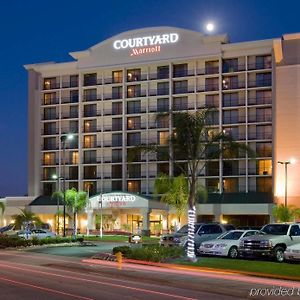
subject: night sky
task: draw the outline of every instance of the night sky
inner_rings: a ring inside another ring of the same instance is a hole
[[[0,164],[1,168],[0,179],[0,196],[19,196],[27,194],[27,75],[23,65],[27,64],[51,61],[59,62],[72,60],[68,53],[74,51],[84,50],[116,34],[133,29],[156,26],[174,26],[204,32],[205,24],[209,21],[214,21],[216,28],[216,33],[228,33],[232,42],[265,39],[279,37],[285,33],[300,32],[300,23],[299,19],[300,1],[296,0],[218,0],[203,0],[111,1],[90,0],[86,1],[75,1],[53,0],[49,1],[31,0],[1,1],[0,12],[0,33],[1,41],[0,54],[1,58],[0,69],[0,98],[2,103],[0,113]]]

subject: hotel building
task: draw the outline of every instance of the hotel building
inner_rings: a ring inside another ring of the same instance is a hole
[[[70,53],[74,61],[61,63],[45,63],[26,65],[29,78],[29,157],[28,190],[29,196],[49,196],[57,189],[62,187],[63,180],[55,181],[53,175],[65,178],[65,187],[88,191],[90,196],[120,191],[133,194],[150,199],[153,195],[154,181],[158,174],[179,175],[176,165],[173,173],[172,162],[155,153],[132,155],[132,149],[137,145],[155,143],[168,148],[168,138],[172,131],[171,112],[184,111],[194,112],[206,108],[211,109],[211,117],[208,125],[212,131],[223,132],[231,136],[237,141],[251,147],[256,153],[255,159],[244,153],[232,159],[218,159],[209,161],[198,179],[201,184],[205,185],[209,193],[207,202],[197,203],[197,221],[225,221],[238,225],[260,225],[269,222],[274,202],[283,201],[285,180],[284,167],[276,162],[300,157],[300,146],[296,135],[300,128],[299,113],[300,106],[299,69],[299,54],[296,50],[300,43],[300,35],[288,35],[275,39],[235,43],[230,43],[227,35],[205,35],[198,32],[172,27],[154,27],[125,32],[108,39],[86,50]],[[289,164],[287,185],[290,203],[299,204],[300,188],[297,183],[299,166]],[[156,207],[158,219],[150,213],[150,220],[160,222],[163,208]],[[135,215],[129,210],[126,216],[137,223],[141,221],[139,214]],[[170,216],[165,215],[167,227],[171,224]],[[70,141],[65,138],[71,132],[75,137]]]

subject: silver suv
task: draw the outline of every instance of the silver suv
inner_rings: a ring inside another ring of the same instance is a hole
[[[194,239],[195,243],[195,249],[198,249],[201,243],[208,240],[215,239],[223,233],[227,231],[235,229],[232,225],[226,225],[215,223],[195,223],[195,235]],[[188,238],[188,225],[184,225],[183,227],[173,234],[163,235],[160,239],[160,246],[181,246],[186,247]]]

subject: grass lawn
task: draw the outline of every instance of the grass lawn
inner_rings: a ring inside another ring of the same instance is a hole
[[[101,239],[100,236],[91,236],[93,235],[88,236],[78,235],[78,237],[80,236],[84,237],[84,240],[87,241],[97,241],[116,242],[128,242],[129,238],[128,236],[122,235],[103,235],[103,237]],[[159,242],[159,238],[157,237],[147,237],[143,236],[142,238],[142,242],[153,243],[157,243]]]
[[[296,278],[300,281],[300,264],[282,263],[273,262],[269,261],[263,261],[240,259],[212,258],[210,257],[200,257],[196,263],[192,263],[182,260],[177,260],[176,263],[181,264],[192,266],[211,268],[219,269],[234,270],[258,273],[284,276],[288,276]]]

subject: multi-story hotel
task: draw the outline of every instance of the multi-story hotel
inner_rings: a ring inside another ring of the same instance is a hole
[[[198,220],[215,221],[223,220],[239,225],[258,225],[269,221],[275,199],[283,199],[285,185],[284,166],[276,164],[278,160],[287,161],[300,156],[298,139],[300,91],[297,80],[300,74],[299,55],[296,50],[300,42],[299,35],[285,35],[282,39],[229,43],[227,35],[204,35],[198,32],[170,27],[155,27],[125,32],[104,41],[86,50],[70,53],[74,61],[62,63],[46,63],[26,65],[29,76],[29,196],[50,195],[58,188],[58,183],[52,176],[64,177],[66,187],[89,191],[90,196],[120,191],[152,198],[155,178],[161,173],[177,176],[179,172],[175,166],[172,174],[171,162],[153,153],[132,156],[132,150],[136,145],[154,143],[167,147],[172,128],[171,117],[172,112],[183,111],[193,112],[210,107],[211,117],[208,125],[212,131],[224,132],[250,147],[257,153],[255,158],[242,154],[238,157],[224,160],[219,159],[208,162],[203,173],[199,174],[199,182],[207,187],[209,194],[207,202],[197,204]],[[297,165],[289,165],[287,185],[289,200],[296,204],[300,194],[300,189],[297,183]],[[66,139],[69,132],[75,137],[71,140]],[[132,211],[127,211],[127,216],[134,218]]]

